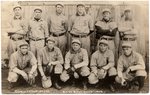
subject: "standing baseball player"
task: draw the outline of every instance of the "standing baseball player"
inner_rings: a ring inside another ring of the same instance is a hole
[[[132,14],[131,9],[125,9],[123,14],[122,17],[122,18],[118,25],[118,29],[120,36],[121,41],[120,42],[119,55],[121,55],[122,51],[122,43],[123,41],[127,41],[128,43],[128,40],[131,44],[133,49],[136,51],[138,50],[137,47],[137,39],[136,41],[137,37],[137,33],[135,29],[133,20],[132,19]]]
[[[26,41],[22,41],[21,43],[20,41],[19,49],[11,55],[9,63],[9,68],[8,79],[7,79],[11,85],[10,84],[10,88],[14,87],[16,83],[21,77],[28,83],[33,86],[35,82],[35,78],[37,75],[37,61],[33,53],[29,51],[29,46],[27,42]]]
[[[111,51],[108,47],[109,45],[107,40],[102,39],[102,40],[99,41],[99,49],[95,52],[92,54],[90,66],[91,70],[91,73],[88,78],[89,78],[89,83],[91,84],[102,83],[106,85],[106,84],[109,85],[110,89],[110,90],[114,92],[115,91],[114,86],[115,78],[117,74],[116,70],[114,66],[115,65],[114,60],[114,55],[112,51],[112,49]]]
[[[25,37],[28,29],[27,28],[27,23],[25,23],[25,20],[23,18],[21,12],[22,14],[22,7],[18,5],[13,8],[14,16],[10,23],[10,27],[11,26],[9,30],[8,31],[8,36],[10,36],[9,42],[8,43],[7,50],[8,58],[10,58],[11,54],[15,52],[17,49],[20,42],[20,41],[25,40]]]
[[[29,32],[28,32],[30,47],[31,51],[33,52],[36,57],[37,57],[37,54],[40,49],[44,47],[46,38],[49,36],[48,30],[48,26],[46,21],[43,20],[41,16],[42,14],[42,9],[38,8],[35,8],[34,11],[34,15],[33,19],[29,21]]]
[[[89,35],[93,32],[94,28],[93,21],[90,15],[86,14],[85,9],[85,5],[83,4],[78,4],[77,7],[77,13],[71,17],[69,22],[69,26],[68,30],[70,34],[72,39],[73,39],[75,38],[80,40],[82,44],[82,48],[85,48],[87,51],[89,56],[90,54],[90,37]]]
[[[50,33],[50,35],[54,37],[56,39],[58,48],[60,48],[60,49],[64,57],[66,52],[66,47],[67,41],[66,32],[68,28],[68,24],[66,16],[63,14],[64,5],[60,3],[55,5],[56,10],[55,14],[51,15],[48,20],[48,25]]]
[[[63,70],[63,66],[62,66],[64,62],[62,54],[59,48],[55,46],[56,42],[56,41],[53,37],[49,37],[46,42],[46,46],[40,50],[39,54],[38,55],[38,68],[42,77],[42,80],[46,81],[48,76],[50,76],[52,80],[52,83],[56,89],[60,90],[61,88],[61,87],[58,83],[60,78],[60,74],[61,74]]]
[[[102,16],[103,16],[102,20],[97,21],[95,25],[96,31],[96,39],[104,39],[108,41],[109,49],[112,50],[115,56],[115,61],[118,59],[117,56],[118,55],[116,51],[117,51],[118,45],[115,39],[116,33],[118,29],[117,30],[117,26],[116,22],[113,21],[111,16],[111,12],[110,9],[106,9],[108,8],[102,10]],[[99,46],[99,41],[98,44]]]
[[[123,52],[121,56],[119,58],[117,68],[118,76],[116,77],[116,81],[122,85],[123,86],[127,86],[128,88],[128,90],[134,90],[134,87],[137,86],[138,86],[138,91],[140,91],[144,85],[144,81],[146,74],[147,76],[145,69],[145,64],[143,59],[141,55],[132,49],[132,47],[131,43],[127,42],[123,42],[122,45]]]

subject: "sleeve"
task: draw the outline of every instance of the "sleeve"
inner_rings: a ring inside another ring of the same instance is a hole
[[[47,20],[48,28],[48,32],[50,32],[51,22],[51,16],[49,16]]]
[[[45,28],[45,38],[48,38],[49,34],[48,28],[48,24],[45,20],[45,26],[44,24]]]
[[[95,25],[97,31],[96,31],[98,34],[111,36],[115,36],[118,29],[116,24],[114,23],[116,25],[111,24],[109,25],[109,29],[104,29],[101,27],[101,23],[98,21]]]
[[[42,51],[40,50],[37,55],[38,66],[39,64],[41,67],[42,63],[42,59],[43,61],[42,56]]]
[[[31,51],[31,62],[30,60],[32,67],[30,73],[30,74],[34,74],[32,73],[35,72],[37,68],[37,61],[33,53]]]
[[[17,60],[14,54],[13,53],[10,57],[9,66],[10,70],[13,70],[16,66],[17,68]]]
[[[58,58],[57,62],[58,60],[58,63],[63,64],[64,62],[62,54],[59,48],[58,49],[57,54]]]
[[[31,38],[31,21],[29,21],[28,26],[28,33],[27,34],[28,38]]]
[[[114,55],[112,51],[109,52],[109,56],[106,60],[108,61],[108,63],[105,67],[104,65],[104,69],[108,70],[109,68],[114,66],[115,65],[114,60]]]
[[[122,56],[120,56],[118,60],[117,68],[118,76],[121,78],[123,78],[123,72],[122,74],[123,68]]]
[[[65,26],[64,26],[66,30],[67,32],[68,30],[68,20],[66,16],[65,18]]]
[[[94,21],[91,16],[89,16],[89,20],[88,25],[89,23],[89,29],[93,31],[94,29]]]
[[[96,61],[97,61],[96,57],[95,53],[96,54],[95,52],[94,54],[92,54],[90,65],[91,71],[94,72],[95,72],[96,75],[97,69],[97,65]]]
[[[71,16],[69,20],[68,27],[68,31],[72,31],[71,30],[73,26],[73,22],[74,16]]]
[[[125,25],[124,26],[124,21],[121,21],[118,25],[118,31],[121,32],[131,31],[133,28],[132,26],[128,27]]]
[[[70,68],[70,55],[71,57],[70,51],[68,52],[67,53],[65,57],[65,61],[64,68],[66,69]]]
[[[123,67],[122,56],[120,56],[118,60],[117,71],[121,71],[122,72],[123,71]]]
[[[38,69],[42,77],[43,76],[45,75],[42,67],[43,58],[42,57],[42,51],[41,49],[38,53],[37,57],[38,63]]]
[[[84,66],[88,66],[89,62],[87,50],[84,49],[82,52],[83,54],[83,62],[80,63],[73,66],[76,68],[76,69]]]
[[[143,59],[141,55],[139,54],[137,54],[137,61],[138,59],[137,63],[134,63],[137,65],[133,66],[130,67],[131,71],[140,70],[140,69],[143,70],[145,69],[145,64]]]
[[[24,30],[25,34],[27,34],[28,30],[28,24],[27,20],[23,20],[21,24],[22,29]]]
[[[112,30],[116,28],[117,28],[117,23],[115,22],[111,22],[109,26],[110,29]]]
[[[30,61],[32,66],[35,65],[37,65],[37,61],[33,53],[31,52],[30,51],[31,56],[31,60]]]

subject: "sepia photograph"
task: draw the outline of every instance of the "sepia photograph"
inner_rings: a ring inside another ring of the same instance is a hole
[[[149,4],[148,0],[142,1],[127,0],[117,1],[103,1],[99,0],[95,1],[72,1],[57,1],[22,1],[16,0],[18,1],[1,1],[1,73],[1,93],[4,94],[116,94],[134,94],[138,93],[147,94],[149,93]]]

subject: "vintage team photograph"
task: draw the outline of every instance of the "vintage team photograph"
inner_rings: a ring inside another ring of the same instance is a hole
[[[149,93],[149,4],[148,0],[142,1],[98,1],[48,1],[44,1],[1,1],[1,88],[2,94],[105,94],[109,93],[112,94],[117,93],[121,94],[140,93],[146,94]]]

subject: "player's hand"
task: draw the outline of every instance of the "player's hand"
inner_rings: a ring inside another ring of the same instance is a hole
[[[23,71],[22,70],[21,74],[23,78],[27,81],[28,81],[28,75]]]

